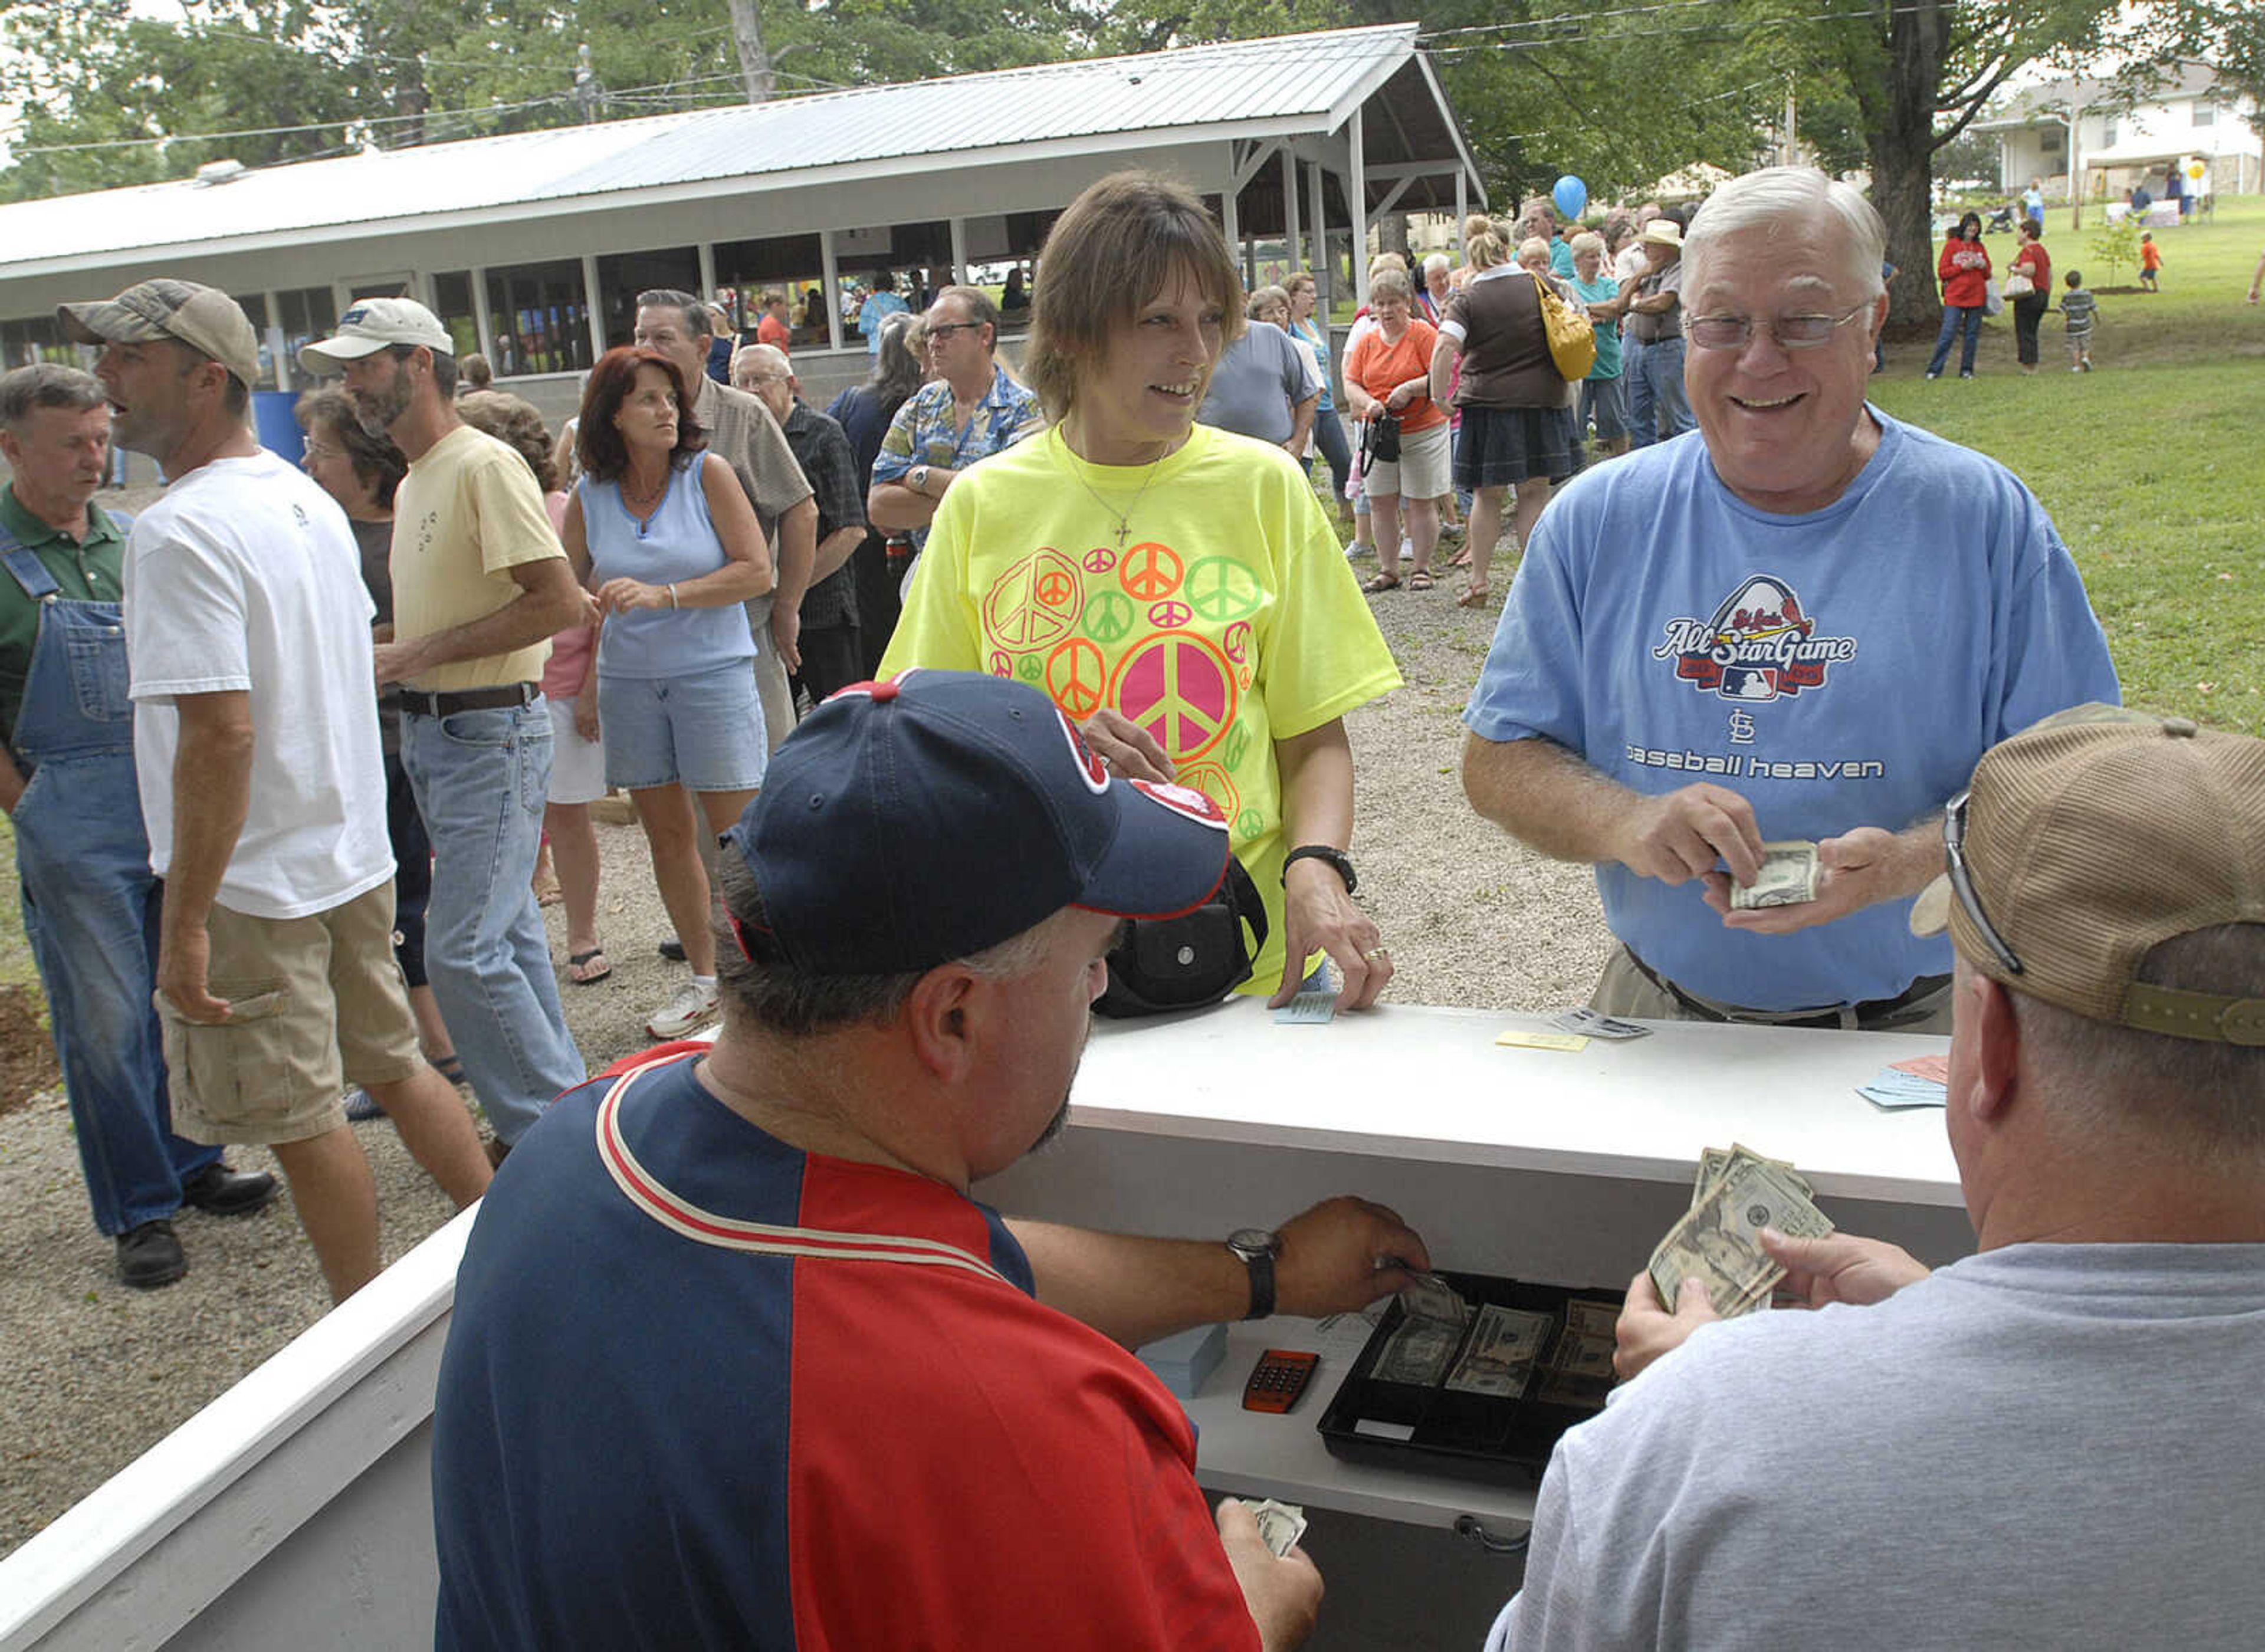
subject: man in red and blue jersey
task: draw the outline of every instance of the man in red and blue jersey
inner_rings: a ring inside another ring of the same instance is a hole
[[[1285,1648],[1311,1629],[1322,1583],[1302,1551],[1275,1557],[1239,1503],[1210,1515],[1193,1478],[1194,1435],[1178,1404],[1126,1347],[1181,1328],[1268,1310],[1318,1314],[1364,1306],[1430,1263],[1421,1241],[1380,1206],[1335,1199],[1285,1224],[1263,1264],[1217,1243],[1140,1239],[1004,1220],[966,1194],[1057,1129],[1120,921],[1190,910],[1213,893],[1227,863],[1227,826],[1200,793],[1112,779],[1043,693],[976,673],[921,672],[842,691],[799,725],[721,854],[724,1026],[711,1051],[661,1049],[562,1098],[518,1146],[482,1210],[461,1270],[434,1427],[441,1648],[1031,1647]]]

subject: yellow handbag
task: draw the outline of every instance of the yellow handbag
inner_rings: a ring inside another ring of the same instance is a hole
[[[1587,317],[1574,310],[1561,299],[1550,284],[1533,274],[1533,278],[1550,355],[1562,377],[1571,382],[1585,379],[1595,365],[1597,353],[1592,326]]]

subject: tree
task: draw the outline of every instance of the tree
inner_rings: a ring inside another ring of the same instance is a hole
[[[2068,62],[2097,48],[2116,8],[2100,0],[1883,0],[1867,11],[1819,14],[1805,26],[1810,44],[1844,80],[1863,124],[1873,200],[1889,228],[1888,258],[1904,271],[1933,272],[1932,189],[1934,155],[1962,135],[2015,69],[2043,58]],[[1890,324],[1917,330],[1934,326],[1940,313],[1939,293],[1932,279],[1899,280],[1891,289]]]
[[[18,199],[186,176],[203,162],[228,156],[258,166],[342,152],[363,142],[390,147],[671,110],[790,91],[1014,66],[1091,48],[1094,33],[1071,0],[182,0],[180,22],[140,17],[127,0],[21,0],[0,15],[0,95],[25,112],[13,167],[0,177],[0,198]],[[577,90],[585,47],[589,71]]]

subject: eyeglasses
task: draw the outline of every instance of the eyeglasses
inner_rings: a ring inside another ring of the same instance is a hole
[[[926,328],[925,339],[930,345],[956,332],[978,329],[986,324],[982,323],[950,324],[930,324]]]
[[[305,458],[318,460],[331,460],[342,458],[346,456],[342,450],[311,440],[303,442],[302,450]]]
[[[1951,889],[1984,942],[2001,966],[2014,975],[2025,972],[2022,962],[1992,925],[1984,911],[1963,852],[1966,819],[1971,789],[1955,795],[1945,807],[1944,840]]]
[[[1780,346],[1788,350],[1812,349],[1831,341],[1837,330],[1870,310],[1874,301],[1868,300],[1840,316],[1810,314],[1781,317],[1766,321],[1729,314],[1685,317],[1683,326],[1686,336],[1692,344],[1705,349],[1741,349],[1748,343],[1758,327],[1766,331]]]

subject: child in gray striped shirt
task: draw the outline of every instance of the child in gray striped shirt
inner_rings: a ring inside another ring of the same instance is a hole
[[[2060,307],[2064,316],[2072,372],[2089,372],[2092,368],[2090,342],[2096,310],[2096,299],[2082,287],[2080,271],[2072,269],[2065,273],[2065,290]]]

